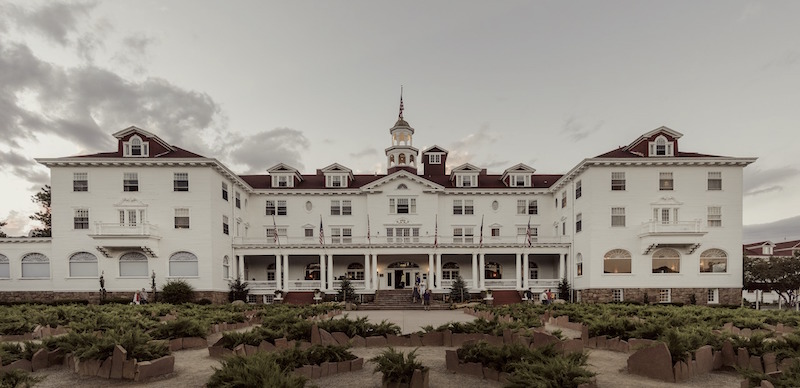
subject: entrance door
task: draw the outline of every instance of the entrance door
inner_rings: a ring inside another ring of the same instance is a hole
[[[394,288],[397,289],[403,289],[406,283],[407,285],[403,270],[395,270],[394,273],[395,283]]]

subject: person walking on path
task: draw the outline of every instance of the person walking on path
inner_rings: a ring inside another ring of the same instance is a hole
[[[416,303],[420,298],[419,284],[416,284],[413,289],[412,296],[412,303]]]
[[[539,297],[540,301],[543,305],[548,305],[549,303],[549,301],[546,290],[545,292],[540,293]]]
[[[430,308],[430,305],[431,291],[429,288],[428,290],[426,290],[424,294],[423,301],[424,308],[427,312]]]

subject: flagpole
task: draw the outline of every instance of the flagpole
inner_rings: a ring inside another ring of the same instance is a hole
[[[283,264],[282,249],[279,237],[274,212],[272,216],[273,220],[273,235],[274,243],[276,243],[278,247],[279,254],[277,259]],[[283,273],[281,276],[281,282],[288,284],[288,281],[285,279],[283,279],[283,274],[288,273],[287,269],[284,269],[281,265],[281,269]],[[282,285],[276,283],[276,289],[282,289]],[[288,258],[287,263],[288,265]],[[276,267],[277,269],[277,262]]]

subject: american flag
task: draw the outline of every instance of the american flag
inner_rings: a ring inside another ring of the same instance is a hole
[[[434,244],[434,248],[438,247],[438,215],[437,213],[435,220],[435,229]]]
[[[274,242],[275,244],[279,244],[279,242],[278,229],[276,225],[274,213],[272,217],[273,219],[273,234]]]
[[[529,216],[529,220],[527,225],[526,236],[526,242],[529,247],[532,245],[530,218]]]
[[[320,222],[319,237],[319,241],[321,245],[324,245],[325,238],[324,237],[324,230],[322,221],[322,217],[320,215]]]
[[[399,115],[399,119],[403,119],[403,110],[404,112],[403,98],[402,96],[403,92],[402,85],[401,87],[401,93],[400,102]]]
[[[371,239],[370,224],[369,215],[367,215],[367,227],[368,225],[367,235],[368,243],[371,243]]]
[[[480,233],[479,248],[483,247],[482,246],[483,240],[483,232],[484,216],[482,216],[482,219],[480,227]]]

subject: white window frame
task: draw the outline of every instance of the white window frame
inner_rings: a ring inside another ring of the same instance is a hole
[[[474,200],[469,199],[459,200],[453,200],[453,215],[474,215]]]
[[[331,215],[352,215],[352,200],[331,200]]]
[[[73,192],[88,192],[89,187],[88,184],[88,172],[73,172]]]
[[[466,188],[471,187],[478,187],[478,174],[457,174],[456,179],[457,187],[462,187]]]
[[[582,213],[578,213],[576,216],[575,232],[578,233],[582,231]]]
[[[474,226],[457,226],[453,228],[453,243],[474,243]]]
[[[654,141],[648,143],[649,145],[649,156],[654,157],[667,157],[674,156],[674,143],[667,140],[667,138],[660,134]]]
[[[565,208],[567,205],[567,192],[566,190],[562,192],[561,207],[561,208]]]
[[[0,279],[10,279],[10,261],[6,255],[0,254]]]
[[[675,186],[674,183],[674,174],[671,172],[659,172],[659,191],[673,191]]]
[[[632,256],[630,252],[624,249],[612,249],[605,254],[603,258],[603,272],[605,275],[614,274],[629,274],[633,273],[633,262]],[[629,272],[618,272],[620,271],[612,272],[610,271],[606,272],[606,263],[613,265],[614,261],[618,262],[622,262],[627,261],[630,268]]]
[[[519,199],[517,202],[517,215],[538,215],[538,200],[532,200]]]
[[[140,252],[128,252],[120,256],[119,263],[119,277],[124,278],[147,278],[149,274],[148,271],[149,270],[148,266],[149,264],[146,256]],[[143,271],[141,267],[142,265],[143,262]],[[135,273],[131,274],[134,269]]]
[[[239,191],[235,192],[235,206],[237,209],[241,209],[241,199]]]
[[[340,174],[332,174],[330,175],[326,175],[326,187],[331,188],[339,188],[347,186],[347,176]]]
[[[331,244],[348,244],[352,243],[352,226],[335,226],[331,228]]]
[[[528,174],[509,174],[509,187],[531,187],[530,175]]]
[[[282,216],[288,215],[287,202],[286,200],[266,200],[266,204],[265,211],[266,215],[271,216],[271,215]]]
[[[416,214],[416,198],[410,197],[396,197],[394,198],[389,198],[389,206],[390,214]],[[400,213],[401,205],[406,207],[407,211]],[[406,202],[405,205],[402,205],[401,202]]]
[[[190,229],[191,225],[190,214],[189,208],[174,208],[174,229]]]
[[[611,191],[626,191],[626,179],[625,172],[611,172]]]
[[[432,154],[428,154],[428,160],[429,164],[441,164],[441,157],[442,155],[438,153],[430,153]]]
[[[149,157],[149,142],[143,141],[142,138],[137,135],[133,135],[135,136],[130,137],[128,141],[123,142],[123,157]],[[138,154],[134,152],[137,145],[139,148]]]
[[[707,191],[722,191],[722,171],[709,171],[707,179]]]
[[[704,250],[700,255],[699,270],[700,274],[718,273],[716,274],[727,273],[729,259],[728,254],[723,250],[716,248]],[[712,263],[705,263],[709,261]],[[718,264],[724,264],[721,266]]]
[[[223,257],[223,263],[222,261],[223,267],[223,279],[227,280],[231,278],[230,273],[231,275],[230,266],[230,260],[228,256],[227,255]]]
[[[222,217],[223,231],[224,234],[229,235],[229,219],[227,215],[223,215]]]
[[[719,289],[717,288],[711,288],[707,290],[707,304],[719,304]]]
[[[73,226],[74,230],[89,230],[89,208],[78,208],[74,209],[74,213]]]
[[[575,198],[576,200],[582,196],[582,182],[583,181],[580,180],[576,181],[575,190]]]
[[[221,182],[221,195],[223,200],[227,201],[229,200],[228,184],[225,182]]]
[[[658,299],[658,303],[671,303],[671,289],[666,288],[668,289],[659,289]]]
[[[171,255],[169,259],[169,277],[179,277],[183,278],[190,277],[199,277],[198,266],[198,259],[196,255],[190,252],[180,251]]]
[[[707,206],[707,223],[708,227],[713,228],[718,228],[723,226],[722,217],[722,206]]]
[[[611,207],[611,227],[626,227],[626,207]]]
[[[87,252],[78,252],[70,256],[69,261],[69,278],[98,278],[98,259],[94,254]]]
[[[578,253],[576,256],[576,277],[580,277],[583,276],[583,258],[582,253]]]
[[[272,176],[275,179],[271,179],[273,188],[280,188],[293,187],[294,179],[290,175],[282,174],[276,174]]]
[[[189,176],[188,172],[175,172],[173,178],[173,191],[178,192],[189,192]]]
[[[139,192],[139,181],[137,172],[123,172],[123,192]]]
[[[624,293],[623,289],[612,289],[612,296],[611,300],[614,302],[623,302],[624,300]]]

